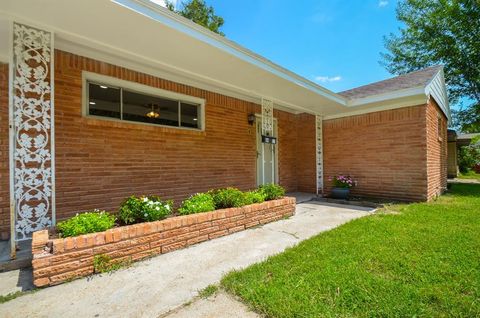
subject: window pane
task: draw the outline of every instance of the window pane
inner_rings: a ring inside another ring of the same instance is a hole
[[[199,111],[200,107],[198,105],[183,103],[182,101],[181,106],[181,126],[185,127],[196,128],[200,128],[200,120],[201,120]]]
[[[88,89],[89,89],[88,95],[89,99],[88,103],[89,115],[101,116],[115,118],[120,118],[120,89],[111,87],[105,85],[101,85],[89,83]]]
[[[124,90],[123,93],[123,119],[125,120],[172,126],[178,126],[178,102],[171,100],[145,95]]]

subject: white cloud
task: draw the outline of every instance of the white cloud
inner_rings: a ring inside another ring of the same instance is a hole
[[[337,76],[330,77],[328,76],[315,76],[315,80],[322,83],[333,82],[341,81],[342,77],[337,75]]]
[[[378,6],[381,7],[385,7],[390,3],[386,0],[381,0],[378,2]]]

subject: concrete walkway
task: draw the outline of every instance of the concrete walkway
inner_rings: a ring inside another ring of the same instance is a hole
[[[217,284],[225,273],[233,269],[239,269],[260,261],[320,232],[329,230],[353,219],[367,215],[372,209],[366,208],[320,203],[312,201],[297,205],[296,215],[288,219],[279,221],[193,246],[189,248],[158,256],[135,264],[131,267],[109,274],[97,275],[41,290],[35,293],[26,295],[0,305],[0,317],[157,317],[175,309],[192,300],[203,289],[211,284]]]
[[[207,298],[201,298],[197,299],[191,304],[186,305],[171,312],[161,316],[161,318],[262,318],[257,313],[253,312],[244,304],[231,295],[221,290],[219,293]]]
[[[480,184],[480,180],[478,179],[465,179],[456,178],[452,179],[448,179],[447,182],[455,184],[455,183],[462,184]]]

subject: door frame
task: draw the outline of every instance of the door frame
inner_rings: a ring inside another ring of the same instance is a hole
[[[259,143],[259,139],[261,139],[261,132],[258,131],[259,122],[261,127],[262,115],[257,113],[255,115],[255,145],[256,159],[255,163],[256,169],[255,173],[256,183],[257,187],[261,185],[259,177],[259,172],[258,157],[262,155],[258,148]],[[275,171],[274,172],[275,176],[274,177],[274,183],[278,184],[279,180],[279,168],[278,164],[279,152],[278,124],[278,120],[274,116],[273,120],[274,126],[273,133],[273,137],[277,137],[277,144],[275,145],[274,158]],[[261,145],[261,140],[260,143]]]

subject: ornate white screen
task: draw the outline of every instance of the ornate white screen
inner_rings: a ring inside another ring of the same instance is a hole
[[[16,240],[22,240],[29,239],[34,231],[42,229],[55,222],[54,175],[54,161],[53,152],[54,148],[53,129],[53,33],[30,27],[22,24],[13,23],[13,48],[10,66],[11,70],[10,74],[11,164],[12,198],[15,217],[15,230],[13,234]]]
[[[322,116],[316,115],[316,161],[317,183],[317,194],[322,193],[323,195],[323,137],[322,126],[323,120]]]
[[[262,126],[262,135],[272,135],[273,133],[273,101],[266,99],[262,99],[261,104]]]

